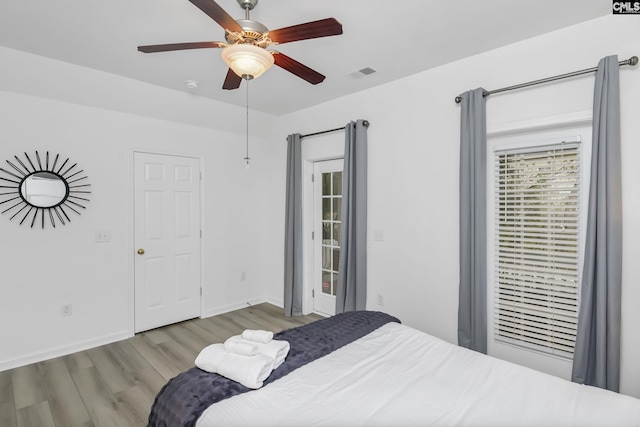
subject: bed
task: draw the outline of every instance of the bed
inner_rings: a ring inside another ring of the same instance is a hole
[[[453,426],[640,426],[640,400],[597,388],[581,385],[459,347],[402,324],[396,318],[379,312],[361,311],[342,314],[275,334],[274,339],[289,340],[291,349],[285,363],[273,372],[260,390],[251,390],[222,377],[192,368],[169,381],[157,396],[149,417],[149,426],[194,426],[201,427],[224,426]]]

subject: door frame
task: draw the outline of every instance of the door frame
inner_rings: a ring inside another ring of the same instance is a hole
[[[314,256],[314,243],[311,237],[314,230],[314,202],[313,198],[314,184],[312,180],[315,162],[344,158],[344,133],[337,132],[322,135],[303,140],[301,149],[303,189],[302,202],[302,223],[303,271],[302,310],[304,315],[314,312],[313,299],[312,295],[314,274],[313,270]]]
[[[135,202],[134,198],[135,182],[134,159],[136,153],[150,154],[193,158],[198,160],[201,174],[200,185],[200,228],[201,232],[200,245],[200,287],[201,291],[200,302],[200,314],[199,318],[202,318],[206,308],[206,297],[207,293],[204,284],[206,283],[204,262],[206,258],[205,253],[206,244],[205,215],[206,196],[205,187],[205,160],[203,155],[189,152],[183,152],[135,147],[129,150],[127,158],[128,169],[127,188],[127,201],[128,245],[127,265],[129,281],[129,297],[127,301],[129,305],[128,316],[128,321],[129,337],[135,336],[135,257],[136,253],[135,238]]]

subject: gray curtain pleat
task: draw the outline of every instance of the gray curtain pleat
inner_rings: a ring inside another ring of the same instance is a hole
[[[460,273],[458,319],[458,344],[463,347],[487,354],[487,313],[486,202],[486,104],[483,94],[486,90],[479,88],[462,94],[461,111],[460,176],[460,232],[459,236],[460,244]]]
[[[366,309],[367,273],[367,130],[363,120],[348,123],[345,128],[345,145],[342,196],[342,204],[339,270],[336,294],[336,314],[348,311],[362,310]]]
[[[302,171],[301,148],[301,134],[292,134],[287,137],[288,146],[287,151],[286,203],[285,222],[284,292],[284,310],[285,316],[297,316],[302,315],[302,288],[303,284],[302,255]]]
[[[619,391],[620,363],[621,284],[622,256],[622,222],[619,69],[617,56],[608,56],[599,62],[596,77],[594,96],[591,170],[584,266],[583,271],[577,335],[573,362],[572,381],[599,387]]]

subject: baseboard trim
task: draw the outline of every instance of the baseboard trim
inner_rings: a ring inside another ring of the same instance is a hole
[[[119,332],[88,340],[81,341],[68,345],[53,348],[43,351],[32,353],[15,359],[0,361],[0,372],[40,362],[54,358],[68,355],[77,352],[86,350],[126,339],[133,336],[129,330]]]

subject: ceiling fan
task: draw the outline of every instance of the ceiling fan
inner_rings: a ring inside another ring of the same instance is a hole
[[[225,31],[226,42],[212,41],[139,46],[138,50],[145,53],[152,53],[179,50],[207,48],[222,48],[221,55],[229,67],[222,89],[232,90],[239,87],[243,78],[247,80],[256,78],[274,64],[284,69],[314,85],[323,82],[325,76],[278,51],[265,49],[272,45],[342,34],[342,26],[334,17],[286,27],[271,31],[261,23],[250,19],[249,13],[257,4],[259,0],[236,0],[245,11],[245,19],[234,19],[213,0],[188,0],[219,24]]]

